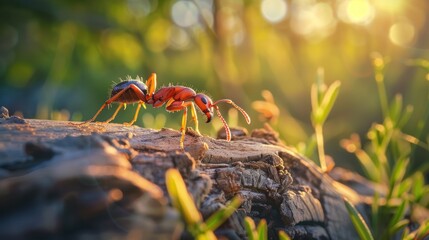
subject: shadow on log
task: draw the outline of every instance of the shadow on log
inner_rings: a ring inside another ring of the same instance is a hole
[[[278,230],[284,230],[294,239],[354,239],[358,238],[342,200],[344,195],[357,205],[361,200],[354,191],[334,181],[311,162],[279,143],[274,134],[264,129],[255,131],[249,136],[235,136],[231,142],[198,135],[189,128],[185,140],[185,152],[179,149],[180,132],[168,129],[157,131],[134,126],[128,127],[117,124],[95,124],[77,126],[66,122],[28,119],[16,121],[3,118],[0,122],[0,218],[0,239],[33,237],[52,238],[70,237],[74,239],[91,238],[107,239],[128,237],[142,239],[176,239],[183,235],[184,226],[176,210],[170,205],[165,185],[165,171],[170,168],[178,168],[186,182],[188,189],[204,217],[223,207],[234,195],[241,195],[244,201],[240,208],[215,232],[218,237],[224,236],[230,239],[245,239],[243,216],[251,216],[257,223],[261,218],[267,219],[270,239],[277,239]]]

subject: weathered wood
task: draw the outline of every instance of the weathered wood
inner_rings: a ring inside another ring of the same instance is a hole
[[[241,239],[245,238],[243,216],[250,216],[257,221],[264,218],[268,221],[270,238],[276,238],[278,230],[284,230],[295,239],[356,239],[357,235],[348,216],[342,199],[344,195],[357,204],[361,199],[355,192],[335,182],[312,163],[281,144],[273,133],[268,130],[256,130],[251,136],[236,136],[229,142],[199,135],[189,129],[185,138],[185,152],[179,149],[180,132],[164,128],[159,131],[134,126],[128,127],[118,124],[100,124],[76,125],[66,122],[27,119],[19,124],[0,118],[0,236],[26,236],[36,233],[40,236],[62,236],[67,233],[76,237],[95,236],[106,238],[130,235],[148,239],[177,237],[183,226],[176,211],[169,205],[164,176],[167,169],[173,167],[178,168],[185,179],[188,189],[205,218],[223,206],[235,195],[241,195],[244,201],[239,210],[215,233],[219,236]],[[36,224],[30,224],[35,219],[39,219]]]

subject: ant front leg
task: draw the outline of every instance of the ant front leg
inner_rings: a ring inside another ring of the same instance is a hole
[[[187,119],[187,107],[184,107],[183,112],[182,121],[180,131],[181,131],[180,146],[181,149],[184,149],[184,140],[186,131]]]
[[[190,102],[191,110],[191,114],[192,118],[195,123],[195,131],[199,134],[200,134],[198,124],[199,126],[198,121],[198,119],[194,103],[192,102]]]
[[[193,102],[173,101],[169,101],[166,107],[167,111],[178,111],[183,110],[183,114],[182,119],[180,131],[181,131],[180,146],[181,149],[184,149],[184,140],[186,131],[187,119],[187,107],[191,105],[191,115],[194,121],[195,121],[196,130],[199,134],[198,125],[198,119],[196,113],[195,107],[193,103]]]

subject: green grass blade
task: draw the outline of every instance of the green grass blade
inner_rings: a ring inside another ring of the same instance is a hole
[[[351,202],[345,198],[343,198],[348,212],[353,224],[359,235],[362,240],[374,240],[373,236],[364,220],[360,214],[356,209]]]
[[[265,219],[261,219],[259,223],[257,228],[258,238],[260,240],[267,240],[268,238],[268,234],[267,223]]]
[[[285,232],[282,230],[280,231],[279,232],[279,240],[291,240],[290,236]]]
[[[427,220],[423,222],[417,230],[416,233],[416,239],[423,239],[429,236],[429,220]]]
[[[379,230],[377,226],[379,222],[380,210],[380,202],[379,204],[380,197],[380,193],[376,191],[375,191],[372,204],[371,205],[371,218],[372,228],[374,232],[374,236],[378,236],[379,232]]]
[[[414,59],[409,59],[407,62],[407,64],[411,66],[415,66],[422,67],[424,69],[429,71],[429,60],[418,58]]]
[[[319,107],[321,109],[320,114],[320,116],[317,116],[317,120],[316,118],[317,123],[322,124],[325,122],[327,117],[331,111],[339,93],[341,83],[340,81],[336,81],[331,84],[326,92],[323,97],[323,99]]]
[[[384,71],[386,59],[379,54],[378,53],[373,55],[373,59],[374,77],[377,84],[378,94],[383,115],[384,118],[387,118],[389,113],[387,112],[389,111],[388,106],[388,99],[386,90],[384,84]]]
[[[414,111],[414,107],[410,105],[407,105],[404,110],[397,124],[397,128],[398,128],[402,129],[409,121]]]
[[[317,91],[317,105],[320,106],[320,104],[323,98],[323,96],[326,90],[325,77],[325,73],[324,68],[320,67],[317,70],[316,74],[315,87]]]
[[[252,218],[246,216],[244,220],[245,226],[246,231],[248,239],[251,240],[257,240],[257,236],[256,227],[254,222]]]
[[[395,210],[395,214],[394,215],[389,223],[389,229],[393,228],[396,224],[402,220],[405,215],[408,206],[407,201],[404,200],[399,206],[400,207],[393,209]]]
[[[403,179],[403,178],[405,175],[409,161],[409,158],[399,158],[395,164],[393,169],[392,172],[391,176],[389,180],[389,184],[390,188],[389,195],[393,193],[395,188]],[[391,195],[389,198],[392,197]]]
[[[199,234],[195,237],[195,239],[200,240],[217,240],[217,238],[215,234],[211,231],[206,231],[208,232],[203,232]]]
[[[401,196],[406,196],[403,194],[406,194],[411,191],[411,190],[413,183],[411,178],[408,178],[398,183],[397,187],[395,188],[396,194],[396,196],[400,197]]]
[[[425,184],[424,181],[425,181],[422,172],[416,172],[412,178],[413,178],[412,183],[413,181],[412,189],[411,191],[415,202],[419,202],[422,198],[424,195]]]
[[[212,231],[216,229],[226,220],[230,217],[241,204],[242,202],[242,198],[238,196],[235,196],[228,205],[212,214],[206,221],[206,230],[208,230]]]
[[[395,126],[397,126],[402,113],[403,102],[402,95],[398,94],[396,94],[394,99],[390,105],[389,112],[390,119],[391,119]]]
[[[311,89],[311,101],[312,111],[315,112],[319,107],[318,93],[318,89],[316,84],[312,84]]]
[[[173,206],[180,211],[183,217],[187,224],[197,224],[202,222],[202,217],[194,203],[194,202],[187,189],[183,179],[180,174],[178,170],[173,168],[166,171],[166,183],[167,189],[172,201]]]
[[[375,182],[381,182],[381,176],[379,168],[374,162],[368,154],[363,150],[357,150],[355,154],[365,172],[369,179]]]
[[[429,220],[425,220],[425,221],[421,223],[420,227],[416,230],[412,232],[407,234],[403,239],[403,240],[407,240],[426,239],[429,235]]]
[[[394,236],[397,232],[402,230],[403,229],[409,224],[409,220],[405,219],[401,219],[403,220],[398,221],[396,224],[391,227],[389,227],[389,234],[390,236]]]

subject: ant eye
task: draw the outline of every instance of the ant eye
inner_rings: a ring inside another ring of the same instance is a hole
[[[209,103],[208,102],[206,98],[205,97],[201,97],[201,101],[205,104]]]

